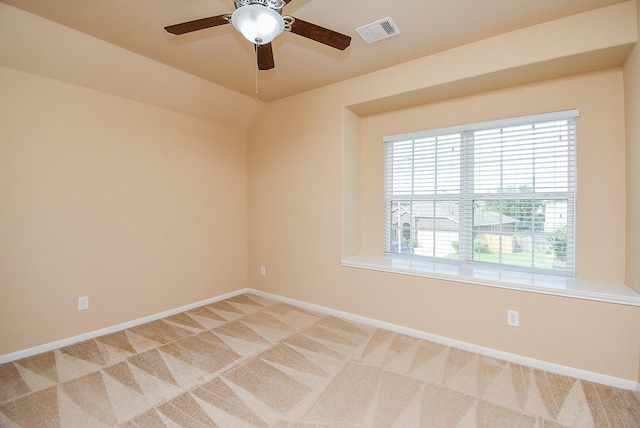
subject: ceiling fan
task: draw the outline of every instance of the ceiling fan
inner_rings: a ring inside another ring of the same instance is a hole
[[[289,16],[282,16],[282,8],[292,0],[234,0],[236,10],[231,14],[225,14],[186,22],[165,27],[167,32],[178,35],[231,23],[246,39],[255,44],[258,66],[259,70],[268,70],[275,67],[271,41],[285,30],[343,51],[350,45],[351,37],[317,25]]]

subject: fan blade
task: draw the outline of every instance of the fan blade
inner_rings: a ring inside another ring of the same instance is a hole
[[[259,70],[266,70],[273,69],[275,66],[273,52],[271,43],[260,45],[256,45],[256,51],[258,66]]]
[[[210,17],[204,18],[196,20],[173,25],[165,27],[166,31],[173,34],[179,35],[208,28],[214,27],[230,23],[228,19],[229,14]]]
[[[319,26],[296,18],[291,28],[291,32],[313,40],[322,43],[340,50],[344,50],[350,45],[351,37]]]
[[[287,4],[292,0],[284,0],[285,4]]]

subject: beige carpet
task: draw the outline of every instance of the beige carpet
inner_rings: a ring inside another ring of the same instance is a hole
[[[248,294],[204,306],[177,315],[0,366],[0,426],[5,427],[217,427],[640,427],[640,401],[633,391],[621,390],[509,363],[288,305]]]

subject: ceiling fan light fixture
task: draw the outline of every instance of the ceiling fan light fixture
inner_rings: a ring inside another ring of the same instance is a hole
[[[260,4],[248,4],[236,9],[231,16],[232,25],[248,40],[252,43],[259,45],[268,44],[285,30],[285,23],[283,17],[276,11]]]

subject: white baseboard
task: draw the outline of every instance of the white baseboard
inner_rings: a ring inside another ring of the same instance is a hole
[[[84,341],[160,319],[201,306],[213,303],[243,294],[248,293],[322,313],[377,327],[451,347],[510,362],[554,373],[573,377],[622,389],[635,391],[640,398],[640,383],[629,380],[530,358],[445,337],[410,328],[338,310],[249,288],[244,288],[215,297],[138,319],[53,342],[8,354],[0,355],[0,364],[6,363]]]
[[[201,306],[213,303],[246,293],[251,291],[246,288],[208,299],[155,314],[109,327],[93,331],[30,348],[7,354],[0,355],[0,364],[13,361],[56,349],[100,336],[112,333],[173,315]]]
[[[384,329],[455,348],[545,371],[606,385],[622,389],[635,391],[640,395],[640,384],[634,381],[584,370],[526,357],[453,339],[398,325],[330,308],[272,294],[254,289],[248,289],[249,293],[318,312],[339,317],[364,324]]]

